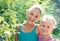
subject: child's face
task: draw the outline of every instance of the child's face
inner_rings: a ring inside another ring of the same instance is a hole
[[[34,9],[30,11],[28,11],[27,16],[28,18],[27,19],[30,24],[34,24],[36,21],[40,19],[40,14],[39,10],[35,9]]]
[[[42,22],[40,26],[41,26],[41,32],[43,35],[47,35],[51,34],[54,28],[54,24],[50,22]]]

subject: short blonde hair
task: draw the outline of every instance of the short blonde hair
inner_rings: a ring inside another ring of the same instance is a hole
[[[54,15],[48,14],[44,15],[41,19],[41,21],[45,21],[46,23],[46,21],[53,22],[54,25],[58,24],[57,23],[56,19],[52,16]],[[56,27],[55,26],[55,28],[56,28]]]

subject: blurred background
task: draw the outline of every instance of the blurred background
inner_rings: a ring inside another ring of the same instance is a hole
[[[26,22],[27,18],[26,17],[26,10],[31,7],[31,6],[35,4],[39,4],[42,8],[42,12],[43,10],[42,15],[43,16],[45,14],[51,14],[55,17],[57,21],[57,25],[55,26],[58,27],[54,30],[52,35],[54,35],[52,36],[58,39],[60,39],[60,0],[0,0],[0,41],[14,41],[15,33],[16,28],[15,30],[16,26],[16,24],[20,24],[24,22]],[[41,22],[39,21],[37,22],[35,23],[37,23]]]

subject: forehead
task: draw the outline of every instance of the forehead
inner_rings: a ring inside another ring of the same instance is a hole
[[[34,9],[30,10],[30,13],[37,14],[35,15],[40,15],[40,11],[37,9]]]
[[[41,24],[52,26],[53,26],[55,25],[51,22],[41,22]]]

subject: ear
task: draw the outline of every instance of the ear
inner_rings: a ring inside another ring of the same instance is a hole
[[[26,10],[26,15],[30,14],[29,13],[29,9]]]

